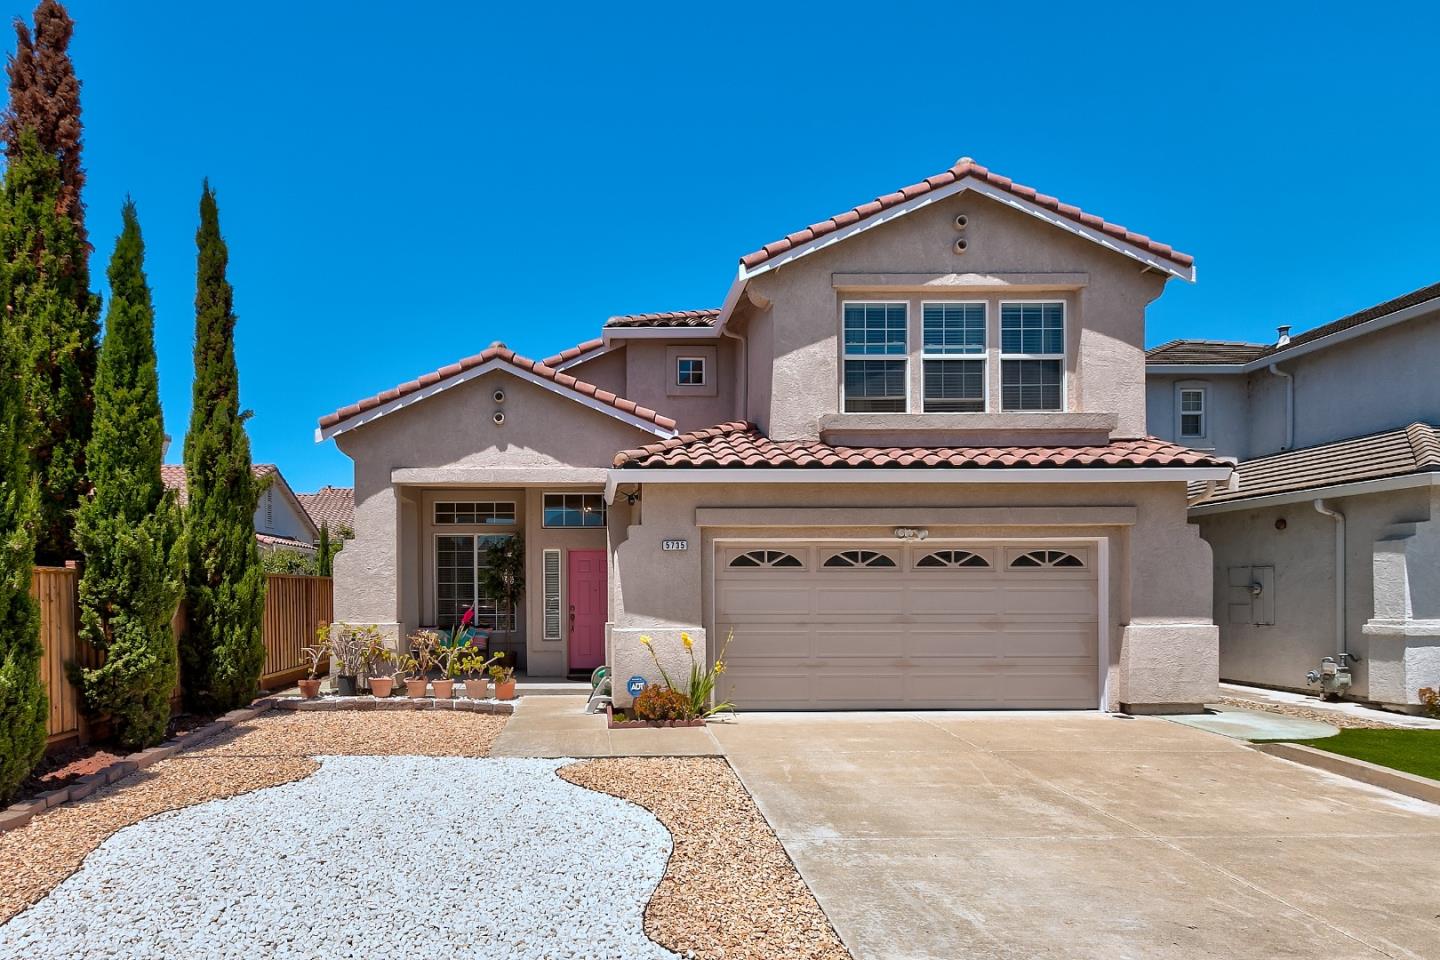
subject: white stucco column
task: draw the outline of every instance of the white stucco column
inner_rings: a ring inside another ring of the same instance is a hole
[[[1372,559],[1373,583],[1373,616],[1361,629],[1368,641],[1368,699],[1395,706],[1417,709],[1421,703],[1418,692],[1423,687],[1440,688],[1440,532],[1435,521],[1401,525],[1374,543]]]

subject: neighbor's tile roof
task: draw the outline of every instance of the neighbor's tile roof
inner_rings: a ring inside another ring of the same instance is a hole
[[[299,493],[295,495],[318,530],[324,522],[333,533],[342,527],[353,529],[354,525],[355,501],[353,488],[344,488],[327,485],[312,493]]]
[[[556,367],[561,364],[590,352],[603,346],[604,342],[602,338],[595,338],[561,351],[540,361],[544,365],[550,367]]]
[[[495,359],[541,377],[582,396],[592,398],[639,419],[649,421],[667,430],[673,430],[677,424],[674,420],[603,389],[558,371],[541,362],[524,358],[497,341],[486,350],[374,396],[366,398],[320,418],[320,428],[333,426],[349,418],[418,391]]]
[[[1425,302],[1440,298],[1440,283],[1436,283],[1418,289],[1293,336],[1284,347],[1272,346],[1266,353],[1274,353],[1322,338]]]
[[[972,177],[1090,228],[1097,230],[1185,267],[1193,266],[1193,256],[1175,250],[1170,246],[1081,210],[993,172],[965,156],[948,170],[859,206],[784,237],[742,257],[740,262],[747,268],[754,267],[788,250],[861,221],[914,198],[947,186],[965,177]]]
[[[1241,487],[1236,491],[1218,491],[1204,503],[1230,502],[1337,485],[1440,470],[1440,428],[1417,422],[1403,428],[1275,454],[1241,462],[1238,466]]]
[[[281,547],[313,552],[315,545],[305,541],[288,537],[265,534],[256,532],[255,538],[258,543],[266,546]]]
[[[1243,364],[1256,359],[1267,352],[1269,345],[1235,341],[1176,339],[1152,348],[1146,352],[1146,364]]]
[[[613,316],[606,321],[605,326],[609,328],[626,327],[702,327],[713,326],[720,313],[719,309],[702,309]]]
[[[165,488],[176,491],[178,505],[185,506],[188,502],[188,490],[186,470],[184,464],[167,464],[161,466],[161,477]],[[257,479],[265,477],[273,473],[278,473],[278,468],[275,464],[261,463],[252,465],[252,475]]]
[[[737,420],[619,453],[613,463],[618,468],[772,468],[915,467],[978,468],[1033,467],[1048,468],[1071,467],[1115,468],[1169,466],[1225,466],[1229,464],[1211,455],[1153,438],[1114,441],[1106,445],[1079,446],[947,447],[857,447],[833,446],[817,441],[772,441],[751,424]]]

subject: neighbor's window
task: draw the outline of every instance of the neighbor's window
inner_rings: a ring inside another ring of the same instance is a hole
[[[985,392],[986,312],[985,303],[924,303],[922,310],[923,412],[983,412],[986,407]]]
[[[1065,352],[1064,307],[1063,302],[1012,302],[1001,304],[1001,404],[1004,411],[1059,411],[1064,409],[1063,389]]]
[[[682,357],[677,359],[676,366],[676,385],[681,386],[703,386],[705,382],[705,362],[703,358],[695,357]]]
[[[486,501],[474,502],[470,501],[456,502],[435,502],[434,509],[434,522],[438,525],[469,524],[496,525],[514,525],[516,518],[515,502],[511,501]]]
[[[604,527],[606,523],[606,505],[603,495],[590,493],[547,494],[543,502],[543,527]]]
[[[904,413],[907,408],[907,305],[903,303],[846,303],[843,310],[844,369],[843,374],[843,408],[845,412],[868,413]]]
[[[1202,438],[1206,436],[1205,411],[1205,390],[1201,388],[1187,388],[1179,391],[1180,425],[1180,435],[1184,438]]]

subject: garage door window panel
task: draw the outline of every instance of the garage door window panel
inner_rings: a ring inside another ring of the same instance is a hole
[[[991,562],[983,555],[965,550],[943,550],[921,555],[914,566],[921,569],[976,568],[991,568]]]
[[[732,568],[746,568],[755,569],[770,568],[803,569],[804,565],[803,561],[794,555],[787,552],[774,550],[755,550],[739,554],[731,559],[728,565]]]
[[[1074,553],[1055,549],[1044,549],[1024,552],[1014,556],[1010,562],[1011,569],[1020,570],[1059,569],[1083,569],[1086,565],[1083,559]]]
[[[827,568],[896,568],[898,565],[893,557],[876,551],[864,550],[848,550],[833,554],[824,561],[823,566]]]

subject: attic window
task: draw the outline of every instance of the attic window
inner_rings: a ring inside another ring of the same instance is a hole
[[[681,357],[676,360],[676,386],[704,386],[706,381],[705,360],[701,357]]]

